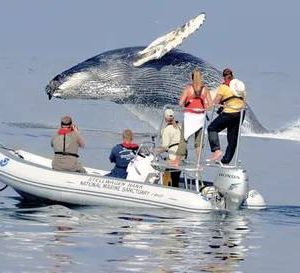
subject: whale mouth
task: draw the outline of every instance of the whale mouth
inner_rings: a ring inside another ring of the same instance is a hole
[[[47,85],[45,89],[49,100],[50,100],[54,97],[55,98],[62,98],[61,90],[58,88],[54,88],[49,85]]]
[[[52,85],[47,85],[45,89],[49,100],[50,100],[54,97],[55,98],[62,98],[62,93],[60,89],[61,88],[54,88],[50,86]]]
[[[49,100],[53,99],[51,98],[54,97],[59,97],[61,95],[60,88],[61,83],[59,79],[61,78],[60,75],[59,75],[49,82],[49,83],[45,88],[45,90]]]
[[[56,91],[52,96],[52,97],[57,98],[63,98],[61,93],[58,92],[60,91]],[[50,99],[49,98],[49,100],[50,100]]]
[[[45,89],[47,95],[49,100],[51,100],[55,91],[55,90],[51,88],[50,84],[48,84]]]

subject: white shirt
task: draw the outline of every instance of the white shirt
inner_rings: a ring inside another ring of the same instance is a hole
[[[172,125],[168,125],[162,130],[162,134],[161,141],[162,141],[161,146],[167,149],[169,154],[169,159],[173,160],[177,157],[176,156],[175,154],[178,148],[178,145],[175,145],[170,148],[167,148],[170,146],[174,144],[179,144],[180,140],[180,127],[177,123],[175,127],[171,124]]]

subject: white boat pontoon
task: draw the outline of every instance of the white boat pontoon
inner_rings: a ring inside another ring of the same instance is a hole
[[[241,167],[237,159],[237,152],[233,165],[224,166],[217,162],[206,162],[200,158],[194,162],[185,162],[178,167],[172,167],[159,155],[155,154],[154,143],[150,142],[141,144],[135,159],[129,164],[127,180],[105,176],[110,171],[87,168],[87,174],[56,171],[51,168],[51,159],[36,155],[23,150],[16,150],[0,145],[0,181],[11,187],[25,199],[40,199],[46,201],[83,205],[94,205],[138,207],[167,208],[193,212],[197,212],[205,210],[234,210],[242,207],[258,209],[265,208],[266,205],[263,198],[257,190],[249,190],[249,184],[246,170]],[[167,185],[164,177],[165,171],[181,170],[181,178],[180,189]],[[205,173],[209,170],[214,173],[214,178],[210,181],[204,181]],[[203,149],[204,151],[206,134],[203,132]],[[200,157],[205,157],[203,152]]]

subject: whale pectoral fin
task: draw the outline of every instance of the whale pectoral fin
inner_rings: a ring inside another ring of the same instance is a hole
[[[134,66],[140,66],[145,63],[149,61],[154,59],[158,59],[165,55],[169,51],[179,46],[183,41],[185,39],[197,30],[204,22],[206,17],[205,13],[201,13],[201,14],[195,17],[186,23],[182,26],[162,36],[153,41],[148,47],[138,53],[138,57],[133,63]]]

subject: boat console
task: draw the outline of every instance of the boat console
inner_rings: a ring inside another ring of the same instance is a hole
[[[166,174],[176,171],[181,171],[179,187],[198,192],[210,198],[214,197],[215,200],[223,200],[224,208],[231,210],[236,208],[244,204],[246,208],[264,208],[266,205],[264,200],[257,190],[249,190],[249,179],[246,169],[242,167],[241,161],[238,158],[241,133],[239,129],[238,143],[235,155],[231,164],[223,164],[219,161],[211,161],[207,160],[208,148],[208,139],[207,128],[209,120],[213,120],[215,111],[210,112],[205,112],[206,118],[202,132],[202,148],[198,158],[193,157],[193,150],[189,146],[188,159],[181,161],[179,165],[175,165],[169,160],[166,152],[162,153],[158,153],[161,141],[161,134],[162,130],[166,125],[163,118],[155,141],[143,143],[134,159],[130,164],[128,168],[128,175],[127,179],[148,183],[153,183],[168,186],[172,186],[172,181],[170,181],[170,174],[166,180]],[[182,109],[173,105],[166,105],[163,109],[163,113],[168,109],[173,109],[176,119],[180,124],[182,121]],[[242,118],[239,125],[242,126]]]

